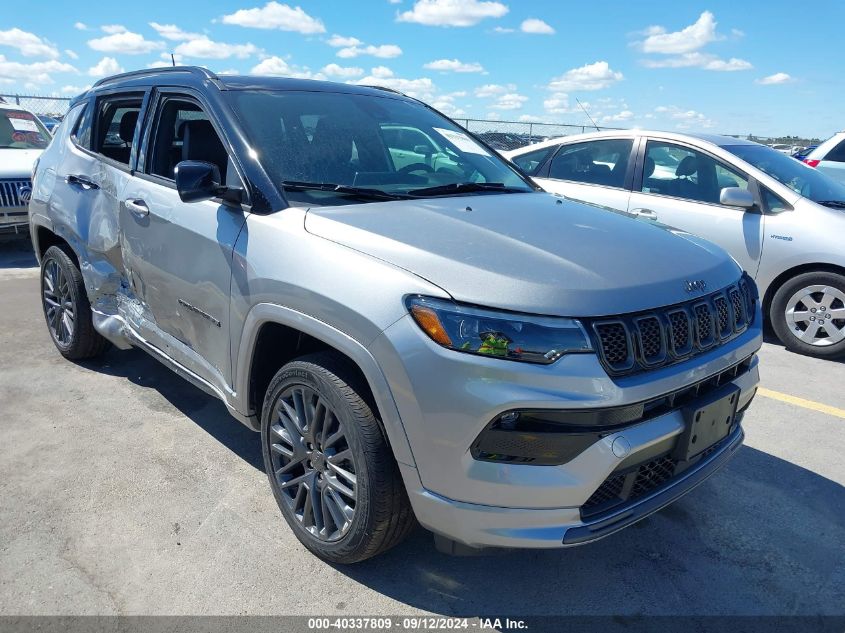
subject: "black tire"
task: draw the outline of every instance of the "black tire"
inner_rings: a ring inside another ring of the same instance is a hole
[[[66,358],[73,360],[81,360],[95,357],[103,353],[111,344],[93,328],[91,308],[80,271],[64,246],[50,246],[44,254],[41,265],[41,287],[42,307],[50,335],[58,351]],[[62,281],[61,307],[56,311],[50,311],[55,307],[48,302],[56,303],[55,299],[58,295],[51,295],[48,279],[50,274],[59,274]],[[51,322],[51,317],[57,314],[60,321],[65,312],[72,315],[73,331],[61,329],[61,323],[55,321]],[[67,336],[62,335],[69,331]]]
[[[845,318],[829,318],[832,310],[838,310],[835,315],[842,315],[845,308],[845,276],[832,272],[820,271],[800,274],[784,283],[776,292],[772,300],[770,311],[770,321],[777,336],[787,349],[800,354],[822,358],[836,358],[845,356],[845,338],[836,342],[823,343],[840,336],[839,332],[845,332]],[[829,330],[819,329],[815,338],[816,344],[810,344],[809,326],[824,328],[825,324],[836,331],[832,337]],[[812,322],[799,320],[789,316],[790,308],[800,313],[812,313]],[[819,301],[826,296],[828,305],[823,312],[819,305],[813,306],[813,301]],[[822,292],[810,293],[812,287],[823,287],[831,289],[826,295]],[[806,303],[800,300],[795,308],[796,297],[808,296]],[[801,340],[798,336],[804,336],[805,340]]]
[[[344,357],[330,352],[322,352],[301,357],[283,366],[271,381],[263,404],[261,430],[264,462],[272,490],[283,516],[301,543],[318,557],[331,562],[347,564],[362,561],[394,547],[408,535],[416,523],[398,468],[379,423],[363,395],[368,391]],[[350,483],[338,474],[337,464],[355,475],[354,497],[339,493],[331,486]],[[339,509],[339,505],[355,502],[351,520]],[[345,434],[333,447],[326,443],[340,433]],[[345,454],[349,456],[345,461],[329,463]],[[316,499],[319,507],[311,505],[309,516],[309,499]],[[314,423],[300,424],[310,414]],[[295,432],[291,432],[290,421],[296,422]],[[333,411],[333,418],[319,413]],[[314,519],[319,513],[322,523]]]

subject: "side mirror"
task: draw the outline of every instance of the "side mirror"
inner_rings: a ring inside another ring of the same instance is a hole
[[[755,202],[753,194],[746,189],[738,187],[724,187],[720,193],[720,202],[722,205],[735,207],[749,209],[755,206]]]
[[[432,147],[424,144],[414,145],[414,153],[425,155],[429,155],[435,153]]]
[[[185,202],[196,202],[211,199],[221,195],[225,189],[221,183],[221,177],[219,167],[209,162],[188,160],[179,162],[174,169],[176,187],[181,200]]]

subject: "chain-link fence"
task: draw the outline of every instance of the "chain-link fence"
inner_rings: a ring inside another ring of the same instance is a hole
[[[67,97],[53,96],[43,96],[10,94],[0,94],[0,98],[7,104],[20,106],[36,114],[50,116],[60,118],[66,114],[71,99]]]
[[[472,119],[455,119],[458,123],[481,138],[489,145],[498,150],[511,150],[552,138],[584,133],[589,131],[621,129],[608,127],[597,127],[590,125],[580,125],[531,122],[507,121]]]

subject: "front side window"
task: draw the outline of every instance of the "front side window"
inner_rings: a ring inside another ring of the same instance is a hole
[[[322,92],[235,90],[226,93],[267,173],[285,192],[287,199],[317,205],[329,205],[359,202],[369,193],[369,201],[401,197],[422,197],[463,193],[476,195],[535,190],[514,168],[443,116],[416,102],[395,96]]]
[[[547,158],[557,147],[555,146],[550,146],[513,157],[512,162],[518,166],[525,174],[532,176],[536,174],[538,170],[543,164]]]
[[[23,110],[0,108],[0,149],[45,149],[49,143],[51,135],[35,115]]]
[[[226,182],[228,163],[228,155],[226,149],[208,116],[195,101],[185,98],[171,98],[162,101],[158,110],[148,172],[153,175],[173,181],[175,166],[183,160],[194,160],[210,162],[216,165],[220,171],[221,182]]]
[[[633,139],[608,139],[563,145],[551,161],[549,177],[554,179],[621,188],[625,186],[625,177],[633,143]]]
[[[106,98],[98,102],[98,119],[96,131],[96,137],[93,151],[121,164],[128,165],[135,132],[142,103],[142,96],[133,97],[120,97]]]
[[[641,191],[712,204],[719,204],[721,189],[729,187],[748,188],[748,179],[742,174],[704,153],[693,149],[659,141],[648,141],[646,151]]]
[[[724,146],[723,148],[791,189],[798,194],[820,204],[838,208],[845,206],[845,185],[838,182],[803,163],[764,145],[754,144]]]

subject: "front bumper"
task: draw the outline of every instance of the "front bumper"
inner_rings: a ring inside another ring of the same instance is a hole
[[[29,223],[29,219],[27,207],[23,206],[21,207],[4,207],[0,208],[0,233],[24,233],[28,231]]]
[[[569,546],[601,538],[651,514],[688,491],[720,468],[741,444],[743,435],[738,421],[710,453],[685,466],[641,495],[585,512],[603,484],[618,473],[628,471],[671,452],[687,427],[682,410],[675,408],[613,430],[565,464],[547,465],[474,460],[470,449],[476,437],[492,418],[510,409],[585,410],[623,406],[651,400],[728,372],[742,364],[744,370],[724,383],[739,389],[738,411],[744,411],[755,394],[759,378],[756,353],[762,342],[759,311],[754,325],[736,339],[684,363],[625,378],[610,379],[592,354],[572,355],[551,366],[533,366],[460,354],[433,345],[408,319],[400,320],[370,346],[384,369],[413,452],[415,465],[400,464],[404,481],[418,520],[424,527],[451,540],[471,546],[551,548]]]

